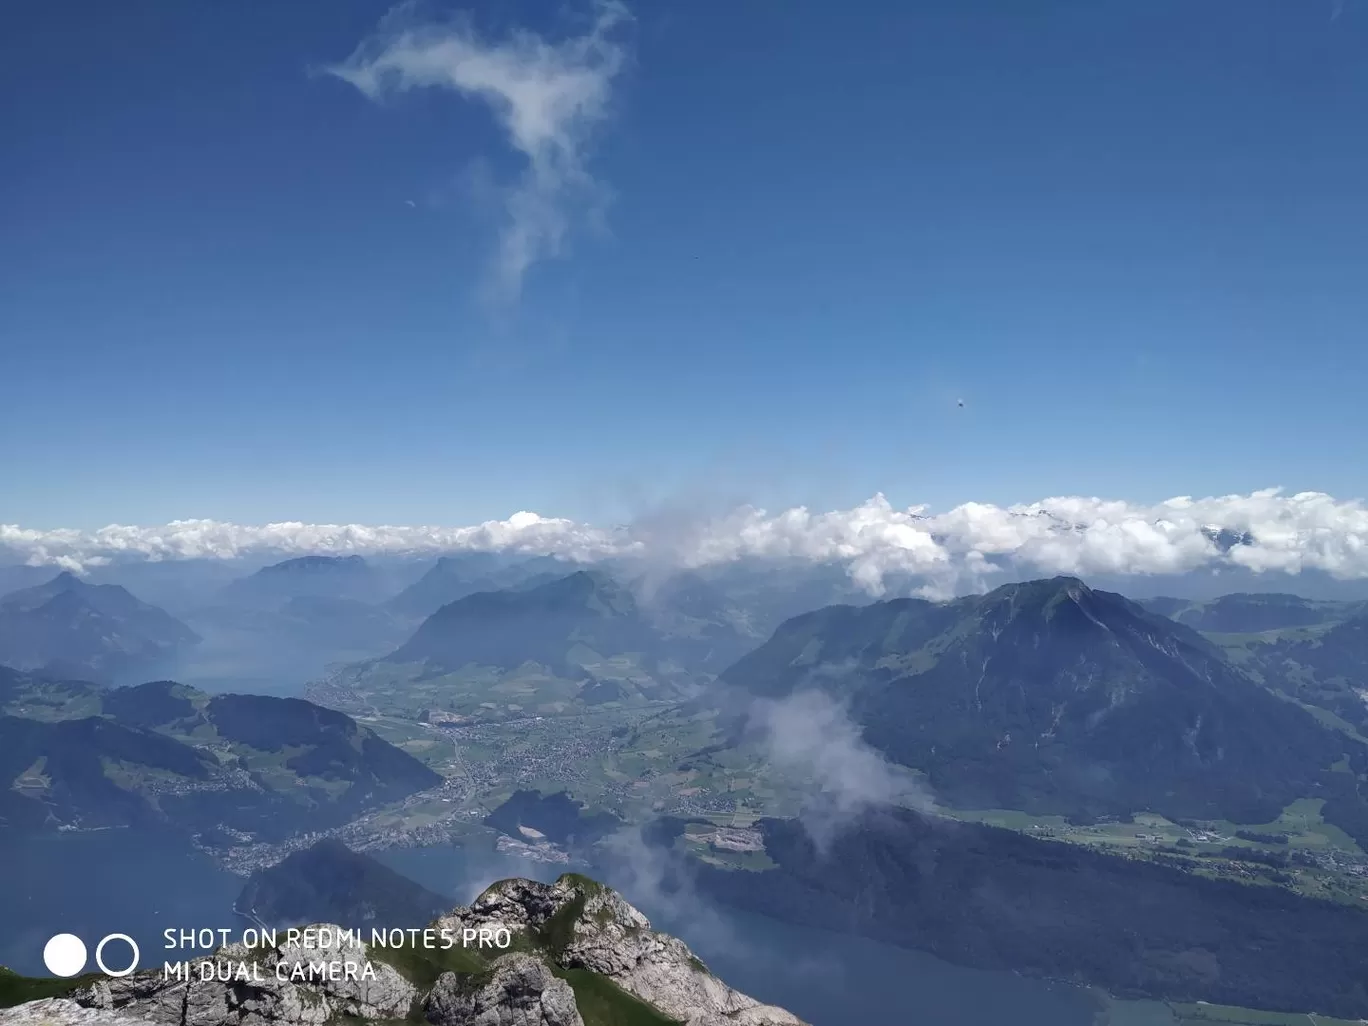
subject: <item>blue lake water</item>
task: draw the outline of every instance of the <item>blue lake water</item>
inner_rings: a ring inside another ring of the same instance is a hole
[[[681,900],[633,890],[628,883],[623,894],[646,913],[657,928],[679,935],[722,979],[759,999],[785,1007],[817,1026],[844,1026],[853,1021],[875,1021],[892,1026],[933,1023],[943,1026],[1093,1026],[1101,1005],[1094,997],[1079,989],[1004,973],[957,967],[923,953],[859,938],[782,923],[695,899]],[[245,924],[230,911],[244,881],[172,838],[113,830],[32,838],[20,843],[0,838],[0,856],[11,884],[0,896],[0,963],[22,972],[42,975],[42,945],[56,932],[76,933],[92,950],[98,938],[116,932],[133,935],[142,949],[144,967],[185,953],[163,951],[162,929],[230,928],[237,936]],[[428,887],[464,904],[496,878],[519,875],[553,880],[565,867],[450,847],[381,852],[378,858]],[[1153,1009],[1127,1005],[1125,1021],[1147,1026],[1166,1020]],[[121,965],[128,949],[111,944],[107,962]]]
[[[793,925],[711,903],[694,895],[681,898],[661,896],[609,877],[609,881],[650,918],[654,927],[681,937],[722,980],[758,999],[784,1007],[816,1026],[847,1026],[852,1022],[877,1022],[891,1026],[935,1024],[946,1026],[1093,1026],[1100,1010],[1099,998],[1081,989],[1001,972],[978,970],[952,965],[925,953],[837,933]],[[383,862],[433,890],[469,901],[491,880],[516,874],[551,881],[567,868],[517,859],[481,859],[474,863],[460,849],[430,848],[377,853]],[[1168,1016],[1153,1018],[1153,1009],[1134,1026],[1161,1026]]]
[[[73,933],[84,940],[93,957],[95,942],[111,933],[126,933],[138,941],[143,967],[163,961],[161,931],[167,927],[242,929],[242,922],[231,913],[232,904],[244,882],[177,839],[119,829],[28,837],[21,841],[0,836],[0,858],[9,884],[0,896],[0,963],[22,973],[43,975],[42,950],[48,938],[57,933]],[[111,944],[105,962],[113,968],[126,964],[128,948]]]

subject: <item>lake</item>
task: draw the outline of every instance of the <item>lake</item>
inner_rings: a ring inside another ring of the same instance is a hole
[[[722,980],[757,999],[787,1008],[815,1026],[847,1026],[850,1022],[875,1021],[892,1026],[1002,1026],[1094,1026],[1102,1008],[1101,999],[1082,989],[1002,972],[964,968],[920,952],[852,936],[794,925],[722,906],[695,895],[663,895],[634,881],[615,880],[607,879],[651,919],[653,927],[681,937]],[[444,848],[425,848],[376,853],[380,860],[432,890],[469,902],[492,880],[516,874],[551,881],[568,867]],[[1158,1002],[1108,1002],[1113,1026],[1172,1026],[1174,1019]]]
[[[0,964],[26,974],[45,975],[41,952],[48,938],[57,933],[72,933],[85,940],[92,957],[97,940],[113,932],[132,935],[142,951],[142,966],[159,965],[163,959],[161,930],[167,927],[229,927],[236,933],[244,925],[230,911],[244,880],[225,871],[180,839],[158,834],[115,829],[87,832],[65,832],[17,839],[0,835],[0,861],[10,885],[0,896],[0,921],[5,928],[0,938]],[[128,948],[111,944],[105,960],[112,968],[126,964]]]
[[[623,894],[651,918],[654,926],[681,937],[724,981],[761,1000],[784,1006],[816,1026],[844,1026],[853,1021],[877,1021],[894,1026],[933,1023],[943,1026],[1093,1026],[1102,1005],[1082,989],[1003,973],[957,967],[927,954],[859,938],[784,923],[719,906],[697,897],[665,896],[629,882]],[[236,937],[245,924],[230,909],[244,882],[172,837],[118,830],[33,837],[21,843],[0,837],[0,855],[12,886],[0,897],[0,963],[24,973],[43,974],[41,948],[52,934],[69,931],[83,938],[92,951],[98,938],[116,931],[134,936],[142,950],[144,968],[166,959],[161,933],[164,928],[230,928]],[[553,880],[565,867],[452,847],[378,852],[380,860],[431,889],[465,904],[494,879],[517,875]],[[1116,1002],[1110,1019],[1132,1026],[1166,1026],[1173,1021],[1161,1005]],[[106,961],[123,965],[127,948],[112,945]]]

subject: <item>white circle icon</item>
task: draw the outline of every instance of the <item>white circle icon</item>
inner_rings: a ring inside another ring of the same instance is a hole
[[[137,966],[140,956],[140,951],[137,944],[130,936],[120,933],[114,933],[104,937],[97,946],[95,953],[95,961],[101,972],[111,977],[121,977],[129,975]],[[111,969],[105,965],[102,955],[105,947],[110,941],[121,940],[127,943],[132,949],[132,957],[128,966],[122,969]],[[84,956],[84,947],[82,951]]]
[[[53,935],[46,943],[43,952],[44,963],[49,972],[58,977],[70,978],[77,975],[84,969],[87,959],[87,950],[83,941],[75,935],[67,933]]]

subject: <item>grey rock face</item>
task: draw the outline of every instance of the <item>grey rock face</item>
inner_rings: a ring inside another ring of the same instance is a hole
[[[612,890],[603,887],[586,895],[583,912],[576,919],[573,934],[562,955],[564,966],[586,969],[608,977],[629,993],[650,1004],[668,1016],[693,1026],[803,1026],[800,1020],[784,1009],[765,1005],[733,989],[712,975],[680,939],[651,931],[646,917]]]
[[[785,1010],[763,1004],[731,988],[711,974],[680,939],[651,931],[648,918],[611,889],[569,874],[550,884],[521,879],[500,881],[481,894],[468,910],[456,910],[451,919],[452,925],[493,927],[501,924],[515,934],[544,931],[560,913],[577,905],[579,909],[572,922],[560,924],[566,944],[552,955],[563,967],[584,969],[603,975],[632,995],[688,1026],[803,1026],[802,1021]]]
[[[452,972],[441,976],[428,996],[425,1008],[428,1020],[438,1026],[585,1026],[576,1006],[573,991],[565,981],[555,977],[545,963],[530,955],[517,953],[500,957],[493,963],[491,976],[473,989]]]
[[[74,1000],[85,1007],[114,1011],[139,1020],[174,1026],[271,1026],[276,1023],[321,1026],[341,1014],[367,1019],[401,1019],[407,1016],[419,991],[392,967],[369,957],[366,945],[354,940],[339,941],[340,927],[313,927],[331,931],[331,943],[308,948],[287,943],[262,953],[233,944],[214,953],[212,958],[191,961],[189,981],[167,980],[158,972],[102,981],[74,993]],[[318,967],[341,966],[340,973]],[[358,967],[356,973],[347,973],[347,965]],[[367,975],[359,972],[362,965],[370,966]],[[207,980],[200,974],[209,966]]]
[[[50,998],[32,1001],[14,1007],[0,1009],[0,1026],[134,1026],[139,1020],[103,1008],[87,1008],[70,999],[62,998]]]

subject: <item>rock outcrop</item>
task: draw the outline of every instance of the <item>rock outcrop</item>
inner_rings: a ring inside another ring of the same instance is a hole
[[[10,1008],[0,1010],[0,1020],[8,1026],[110,1026],[132,1026],[142,1021],[131,1016],[101,1008],[86,1007],[73,1000],[65,998],[48,998],[29,1002]]]
[[[473,987],[454,973],[444,973],[429,994],[425,1006],[427,1020],[437,1026],[585,1026],[569,984],[555,976],[545,962],[527,953],[513,953],[499,958],[493,963],[490,976]]]
[[[71,996],[80,1006],[114,1012],[137,1020],[171,1026],[267,1026],[274,1023],[322,1026],[340,1015],[369,1020],[406,1018],[419,997],[419,988],[395,968],[373,956],[364,943],[348,937],[341,927],[310,927],[321,938],[326,935],[331,943],[287,943],[264,951],[233,944],[219,949],[211,958],[190,962],[186,980],[168,979],[162,970],[100,981],[75,991]],[[201,972],[204,965],[212,965],[212,973]]]
[[[626,1020],[705,1026],[805,1026],[788,1011],[757,1002],[715,978],[680,939],[652,931],[646,917],[612,890],[586,878],[569,873],[550,885],[516,878],[494,884],[472,903],[437,919],[422,942],[411,936],[404,946],[369,944],[341,926],[316,925],[290,943],[255,949],[232,944],[190,964],[181,976],[160,969],[76,986],[67,994],[0,1009],[0,1026],[130,1026],[135,1022],[168,1026],[323,1026],[344,1018],[371,1022],[424,1019],[435,1026],[598,1026]]]
[[[652,931],[648,919],[616,892],[584,877],[569,873],[550,885],[523,879],[504,880],[490,887],[467,909],[461,909],[441,921],[451,929],[504,927],[546,948],[558,964],[567,969],[583,969],[607,978],[626,992],[659,1010],[668,1017],[691,1026],[801,1026],[801,1021],[783,1009],[764,1005],[717,980],[680,939]]]

